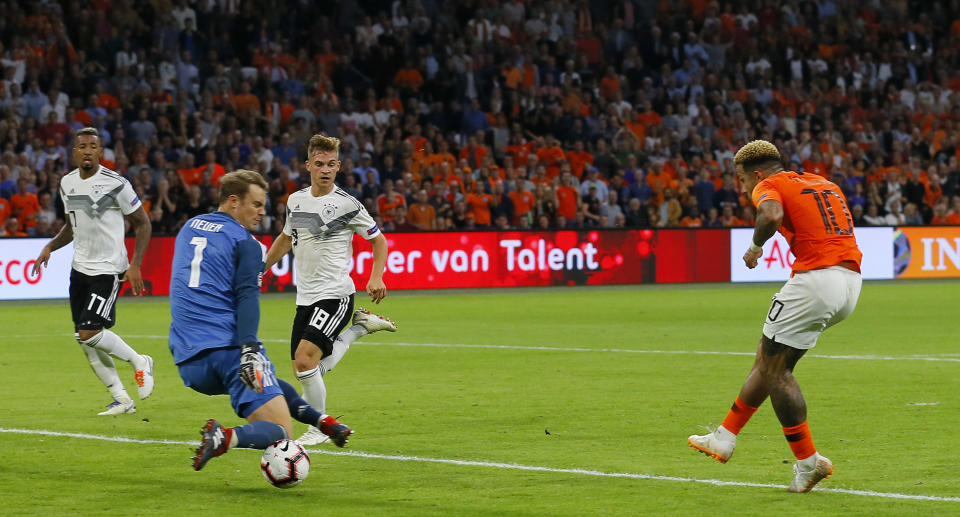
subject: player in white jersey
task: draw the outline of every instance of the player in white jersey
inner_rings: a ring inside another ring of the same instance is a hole
[[[89,127],[76,131],[73,158],[78,167],[60,180],[60,194],[65,206],[66,221],[62,229],[44,248],[34,264],[34,275],[47,264],[52,252],[73,241],[74,251],[69,292],[76,339],[81,345],[93,370],[110,392],[114,399],[100,415],[135,413],[135,404],[123,386],[111,356],[124,360],[133,366],[140,400],[153,393],[153,358],[136,352],[116,334],[110,330],[116,320],[115,301],[123,281],[130,281],[132,294],[139,295],[144,289],[140,268],[151,234],[151,223],[130,183],[118,174],[99,164],[102,154],[97,129]],[[124,240],[124,215],[130,215],[137,232],[133,263],[129,265]]]
[[[287,202],[287,218],[282,232],[276,239],[267,254],[266,265],[267,270],[292,249],[295,257],[297,280],[297,307],[291,338],[291,354],[294,370],[303,388],[303,398],[322,413],[326,412],[326,390],[323,378],[342,358],[351,344],[363,335],[380,330],[396,331],[396,325],[388,319],[359,308],[353,310],[355,288],[350,275],[353,234],[359,234],[371,243],[373,250],[372,272],[366,290],[374,303],[378,303],[386,296],[386,287],[382,278],[388,251],[387,242],[374,220],[360,202],[335,185],[334,181],[341,164],[339,157],[339,139],[315,134],[309,141],[306,167],[311,176],[311,186],[290,195]],[[298,441],[303,445],[314,445],[327,442],[330,438],[312,426]],[[353,313],[353,325],[344,330]]]

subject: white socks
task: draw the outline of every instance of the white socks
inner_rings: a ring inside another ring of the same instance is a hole
[[[334,368],[343,357],[353,342],[369,332],[360,325],[352,325],[340,334],[333,342],[331,354],[321,359],[318,367],[307,371],[297,372],[297,377],[303,388],[303,398],[320,413],[326,416],[325,407],[327,394],[323,376]]]
[[[351,344],[361,337],[369,333],[363,326],[354,324],[342,332],[333,342],[333,348],[331,354],[320,360],[320,369],[324,374],[332,370],[344,356]]]
[[[297,377],[303,388],[303,398],[315,409],[321,413],[325,413],[326,393],[325,385],[319,367],[307,371],[297,372]]]
[[[103,384],[107,387],[114,399],[121,403],[125,404],[133,401],[126,391],[119,377],[112,359],[107,353],[92,347],[85,345],[81,345],[82,350],[85,352],[91,367]]]
[[[86,341],[81,341],[82,344],[91,347],[97,348],[131,364],[135,370],[145,369],[148,365],[147,361],[127,344],[116,334],[108,329],[104,329]]]

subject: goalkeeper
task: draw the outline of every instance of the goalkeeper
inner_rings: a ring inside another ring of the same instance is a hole
[[[260,224],[265,212],[267,183],[259,173],[240,169],[222,177],[218,211],[189,219],[177,235],[171,272],[170,295],[171,319],[169,345],[184,385],[207,395],[229,394],[234,411],[250,423],[227,429],[211,418],[201,430],[202,441],[193,458],[193,468],[198,471],[211,459],[234,447],[262,449],[279,440],[292,436],[291,415],[301,422],[318,427],[340,447],[345,445],[352,430],[329,415],[322,415],[303,400],[289,383],[277,378],[274,368],[257,339],[259,319],[259,287],[265,249],[249,232]]]

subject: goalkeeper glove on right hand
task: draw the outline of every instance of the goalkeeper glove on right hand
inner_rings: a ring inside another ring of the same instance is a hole
[[[240,376],[243,383],[251,389],[259,393],[263,393],[264,365],[259,354],[261,344],[254,342],[242,344],[241,349]]]

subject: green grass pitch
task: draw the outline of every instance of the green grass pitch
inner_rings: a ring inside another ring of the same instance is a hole
[[[867,282],[854,316],[823,334],[818,346],[798,363],[796,374],[805,393],[815,443],[835,464],[835,474],[810,494],[787,494],[793,459],[769,403],[763,405],[741,434],[735,456],[724,466],[688,448],[685,437],[720,422],[748,372],[770,298],[779,285],[708,285],[393,293],[377,309],[400,323],[400,333],[370,335],[354,345],[339,366],[326,376],[329,410],[357,430],[347,449],[312,447],[310,477],[294,490],[275,490],[258,473],[259,451],[234,450],[195,473],[188,462],[202,422],[212,416],[231,426],[239,424],[225,397],[206,397],[183,387],[166,345],[169,312],[166,298],[119,300],[117,332],[140,351],[156,358],[156,390],[131,416],[96,417],[109,398],[73,339],[67,301],[0,304],[0,442],[0,515],[178,515],[205,510],[218,515],[678,515],[960,515],[960,450],[955,445],[960,425],[958,325],[958,282]],[[287,294],[264,297],[260,333],[282,377],[293,381],[287,345],[295,300]],[[130,367],[117,363],[129,392],[136,394]]]

